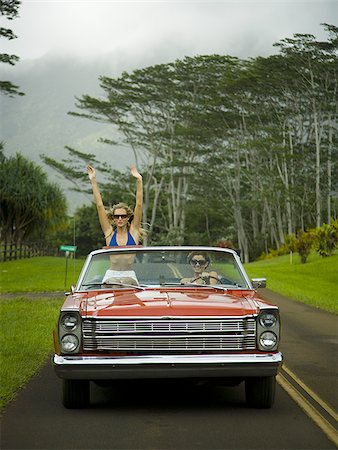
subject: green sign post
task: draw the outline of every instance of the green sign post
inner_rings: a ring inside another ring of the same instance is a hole
[[[64,251],[65,253],[66,260],[65,277],[65,284],[64,286],[66,290],[67,283],[68,265],[68,258],[71,252],[72,253],[76,254],[75,253],[77,249],[77,246],[63,245],[61,245],[59,249],[60,251]],[[74,262],[75,264],[75,261]]]

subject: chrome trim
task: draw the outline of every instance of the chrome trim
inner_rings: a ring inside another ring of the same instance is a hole
[[[178,320],[176,321],[185,320],[202,320],[206,319],[217,320],[221,320],[236,319],[234,320],[253,318],[255,319],[258,315],[257,313],[240,316],[236,315],[228,316],[205,315],[201,316],[195,316],[191,315],[181,316],[168,315],[162,316],[138,316],[134,315],[130,316],[125,316],[121,315],[112,317],[111,315],[108,316],[100,315],[99,320],[114,320],[114,318],[125,320],[152,320],[156,321],[165,320]],[[83,320],[93,321],[98,320],[97,316],[82,316]],[[267,309],[271,309],[274,307],[269,305]]]
[[[282,353],[269,354],[231,355],[167,355],[124,357],[103,357],[67,356],[54,355],[54,368],[57,376],[64,379],[108,380],[119,379],[196,378],[213,378],[236,377],[240,379],[255,376],[276,376],[282,361]]]
[[[254,317],[243,318],[239,317],[230,319],[226,318],[207,320],[202,316],[198,319],[172,319],[154,318],[150,320],[138,319],[122,320],[118,319],[102,320],[101,318],[92,320],[84,319],[82,324],[83,328],[83,350],[88,351],[103,350],[114,351],[167,351],[186,350],[191,351],[220,350],[254,350],[256,346],[256,321]]]
[[[83,339],[83,349],[86,351],[161,351],[197,351],[246,350],[254,350],[256,347],[256,341],[255,334],[242,336],[230,335],[214,336],[210,335],[196,336],[185,336],[179,335],[169,338],[165,336],[148,337],[138,336],[133,337],[123,336],[103,336]]]
[[[83,318],[83,330],[84,334],[89,333],[127,333],[131,334],[138,333],[155,333],[159,332],[174,333],[180,332],[189,333],[226,332],[234,331],[237,332],[243,332],[247,331],[255,332],[256,328],[256,321],[254,317],[249,315],[245,317],[222,317],[218,318],[214,316],[205,320],[207,316],[199,317],[188,316],[183,319],[180,317],[151,317],[150,321],[142,317],[129,317],[128,320],[121,320],[121,317],[102,320],[102,318]]]
[[[155,364],[234,364],[277,363],[281,363],[283,359],[282,352],[276,352],[278,353],[260,354],[230,355],[151,355],[135,356],[131,357],[127,356],[87,356],[71,355],[63,356],[54,354],[54,364],[59,365],[132,365]]]

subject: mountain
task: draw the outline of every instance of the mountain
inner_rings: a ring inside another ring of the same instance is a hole
[[[112,69],[110,61],[75,61],[71,59],[63,58],[53,59],[45,57],[38,60],[21,62],[13,69],[8,70],[0,75],[0,79],[9,80],[20,87],[26,96],[10,98],[6,96],[1,96],[1,133],[0,140],[4,142],[5,155],[9,156],[19,152],[40,165],[47,172],[49,180],[60,185],[67,197],[70,214],[79,206],[93,200],[89,197],[71,190],[71,183],[65,180],[52,169],[44,164],[40,156],[42,154],[61,160],[68,156],[66,145],[82,152],[96,154],[101,160],[106,161],[118,170],[123,170],[134,161],[132,150],[123,146],[111,146],[97,142],[100,137],[116,140],[118,134],[111,125],[71,116],[66,113],[76,110],[75,106],[76,98],[86,94],[94,96],[100,96],[104,93],[99,86],[99,75],[105,75],[114,77],[119,75]]]

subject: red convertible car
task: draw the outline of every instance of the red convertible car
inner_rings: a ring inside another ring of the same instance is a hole
[[[273,405],[275,393],[275,378],[282,363],[282,355],[278,349],[280,338],[280,320],[278,307],[261,299],[255,289],[265,285],[265,279],[249,279],[236,252],[229,249],[209,247],[136,247],[109,247],[91,252],[84,265],[77,284],[67,296],[61,309],[58,324],[54,334],[55,355],[52,359],[56,374],[63,382],[63,405],[68,408],[82,408],[88,406],[90,401],[90,382],[98,382],[120,379],[165,378],[184,378],[222,383],[232,386],[244,382],[246,403],[251,407],[268,408]]]

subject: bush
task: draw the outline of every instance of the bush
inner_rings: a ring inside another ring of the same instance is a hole
[[[338,219],[331,222],[331,224],[325,224],[321,227],[316,229],[314,234],[315,238],[314,247],[318,254],[323,257],[327,257],[331,255],[338,246]]]
[[[299,254],[300,255],[301,263],[306,263],[308,257],[312,249],[315,237],[313,232],[311,231],[302,231],[298,236],[297,238],[295,247]]]
[[[258,259],[259,260],[267,259],[287,254],[291,252],[298,252],[302,263],[306,263],[308,256],[313,248],[320,256],[325,257],[332,255],[334,251],[338,248],[338,219],[336,219],[331,221],[330,225],[324,224],[319,228],[314,229],[307,231],[300,231],[296,238],[295,234],[287,235],[285,237],[285,243],[277,249],[269,249],[268,253],[263,252]]]

